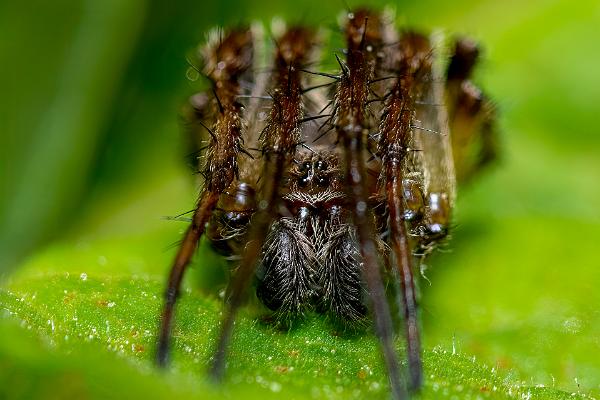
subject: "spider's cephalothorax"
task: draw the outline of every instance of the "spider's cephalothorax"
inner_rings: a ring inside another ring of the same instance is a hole
[[[229,285],[227,307],[211,368],[214,378],[222,375],[226,350],[236,313],[250,284],[255,281],[257,297],[282,320],[301,316],[308,308],[347,322],[365,321],[369,309],[381,346],[394,398],[405,398],[423,382],[413,262],[427,255],[448,233],[457,179],[463,182],[495,156],[494,110],[491,103],[469,79],[478,54],[477,46],[465,39],[456,41],[445,75],[441,40],[410,31],[396,32],[389,16],[362,9],[347,14],[343,27],[346,46],[343,59],[335,54],[339,68],[333,74],[316,69],[324,35],[311,28],[296,26],[273,33],[274,41],[264,39],[259,28],[218,31],[201,50],[202,72],[212,84],[213,89],[190,98],[188,125],[201,153],[200,170],[205,180],[197,206],[171,270],[159,337],[158,362],[166,364],[175,304],[183,274],[201,237],[205,234],[217,250],[235,260],[235,272]],[[407,344],[408,372],[405,383],[393,342],[395,329],[383,282],[398,279],[400,312]]]

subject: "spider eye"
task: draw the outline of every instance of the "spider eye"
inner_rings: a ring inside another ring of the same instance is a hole
[[[301,163],[298,168],[300,172],[304,172],[309,170],[311,167],[311,163],[307,161],[306,161],[302,163]]]
[[[318,186],[325,187],[329,185],[329,178],[324,176],[321,176],[317,177],[317,182]]]
[[[320,160],[318,161],[316,161],[314,165],[314,168],[319,171],[325,171],[328,167],[328,166],[327,162]]]
[[[308,185],[311,180],[307,175],[303,175],[305,176],[300,177],[298,181],[298,186],[301,187],[305,187]]]

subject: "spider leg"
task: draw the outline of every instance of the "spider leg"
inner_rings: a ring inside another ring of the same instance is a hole
[[[382,159],[382,179],[389,216],[390,239],[393,257],[392,265],[396,267],[400,280],[401,297],[404,314],[404,319],[407,348],[410,390],[417,390],[423,381],[420,339],[411,247],[405,221],[406,213],[404,183],[406,166],[412,139],[412,122],[415,116],[415,102],[418,97],[420,82],[431,65],[429,63],[429,46],[426,38],[406,33],[402,37],[398,47],[402,55],[398,67],[398,76],[384,109],[380,129],[381,134],[378,146]]]
[[[405,330],[407,345],[408,365],[410,380],[409,385],[412,391],[418,389],[422,383],[422,367],[420,339],[416,297],[412,261],[412,252],[409,242],[409,238],[404,220],[405,210],[403,199],[403,184],[402,157],[394,157],[392,152],[388,152],[384,165],[386,180],[385,191],[389,214],[389,220],[391,235],[391,246],[395,260],[392,264],[397,266],[401,283],[401,297],[404,313]]]
[[[237,159],[241,146],[241,134],[242,126],[239,117],[241,105],[235,100],[240,91],[239,78],[250,66],[252,59],[252,33],[248,30],[237,30],[229,33],[223,38],[209,45],[205,52],[205,69],[213,84],[218,110],[213,128],[208,130],[211,135],[211,141],[206,156],[206,163],[203,173],[206,180],[190,225],[187,230],[172,267],[165,295],[165,303],[161,321],[156,359],[158,365],[163,366],[168,362],[170,339],[175,307],[183,276],[220,196],[233,181],[237,173]]]
[[[450,128],[452,133],[452,145],[456,167],[457,179],[461,182],[467,182],[484,167],[496,158],[498,143],[496,125],[496,108],[492,101],[470,80],[479,57],[480,49],[474,41],[464,38],[456,40],[451,58],[446,73],[447,77],[446,86]]]
[[[231,336],[235,317],[254,274],[257,262],[260,257],[265,240],[280,204],[280,190],[284,171],[291,162],[299,141],[299,132],[303,113],[301,75],[301,66],[306,63],[313,37],[312,31],[299,27],[290,29],[278,40],[275,61],[274,88],[272,92],[273,102],[269,115],[268,122],[261,136],[263,160],[262,185],[259,198],[257,211],[254,215],[250,226],[249,239],[238,268],[230,284],[228,302],[209,372],[213,379],[219,379],[223,376],[227,345]]]
[[[205,126],[214,126],[214,114],[212,111],[211,96],[206,92],[200,92],[191,96],[183,108],[180,119],[185,133],[185,144],[187,153],[186,160],[189,165],[194,171],[198,171],[200,156],[208,147],[208,143],[206,136],[207,131]]]
[[[407,172],[417,172],[416,177],[420,187],[409,184],[406,188],[407,203],[418,204],[422,197],[424,207],[420,217],[410,220],[411,232],[418,236],[416,253],[429,254],[448,235],[456,191],[456,177],[453,159],[452,137],[449,127],[444,98],[444,84],[442,79],[441,64],[438,55],[442,37],[438,34],[429,37],[409,31],[403,38],[413,54],[412,60],[418,60],[414,66],[421,66],[414,70],[416,82],[410,92],[412,97],[413,121],[411,125],[413,142],[410,147],[421,150],[408,157],[416,167],[416,171],[409,168]],[[421,195],[417,195],[420,190]]]
[[[186,232],[182,243],[177,254],[172,268],[170,274],[165,295],[165,304],[161,320],[159,342],[157,356],[157,363],[162,366],[166,365],[168,358],[170,339],[175,305],[179,292],[183,275],[192,257],[196,250],[198,241],[204,232],[204,228],[219,197],[219,193],[213,193],[205,192],[198,203],[198,207],[195,212],[191,223]]]
[[[369,93],[368,84],[374,74],[374,55],[382,45],[380,25],[377,15],[361,10],[350,14],[345,28],[347,43],[347,65],[342,63],[342,74],[336,96],[337,108],[336,129],[344,150],[344,170],[348,203],[356,227],[358,243],[363,261],[363,277],[369,290],[376,334],[379,339],[390,382],[391,390],[395,399],[403,399],[407,397],[405,386],[402,381],[400,367],[393,340],[393,324],[379,268],[378,253],[374,238],[374,226],[373,216],[367,205],[369,200],[365,154],[367,144],[368,126],[366,105]]]

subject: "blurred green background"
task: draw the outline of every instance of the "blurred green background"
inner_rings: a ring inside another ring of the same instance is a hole
[[[149,363],[162,283],[184,224],[160,219],[194,207],[196,181],[185,165],[179,117],[181,104],[199,83],[186,80],[187,57],[209,28],[258,19],[267,22],[276,16],[332,26],[345,4],[341,1],[225,1],[213,2],[129,0],[28,2],[0,0],[0,272],[2,276],[0,334],[0,393],[9,398],[119,397],[128,392],[130,396],[207,395],[199,365],[206,361],[208,339],[200,333],[214,325],[219,302],[192,291],[182,303],[180,336],[175,373],[155,380]],[[422,312],[428,379],[423,398],[562,398],[600,396],[600,262],[597,252],[600,235],[600,129],[597,120],[600,96],[600,5],[599,1],[536,0],[528,1],[395,1],[400,24],[471,35],[482,43],[486,52],[476,80],[497,102],[501,111],[501,161],[472,185],[460,189],[453,241],[428,261],[427,280],[422,280]],[[371,340],[330,338],[327,326],[315,320],[288,339],[255,324],[255,317],[243,315],[240,324],[250,332],[237,346],[268,349],[272,333],[284,353],[276,366],[270,358],[232,361],[243,372],[265,367],[262,380],[238,374],[229,396],[277,394],[283,388],[289,396],[365,397],[365,390],[385,395],[375,383],[384,383]],[[332,360],[332,368],[361,379],[363,370],[379,378],[355,387],[332,372],[295,376],[280,369],[298,347],[317,339],[341,347],[337,355],[313,353],[297,364],[295,371]],[[106,382],[119,382],[130,390],[116,396]],[[207,251],[202,251],[202,265],[221,263]],[[197,289],[199,283],[188,281],[186,286]]]

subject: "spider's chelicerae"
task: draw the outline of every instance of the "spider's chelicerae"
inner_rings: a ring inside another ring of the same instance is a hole
[[[210,372],[215,378],[223,374],[225,354],[236,314],[251,283],[255,282],[257,297],[283,321],[296,318],[311,309],[350,324],[369,319],[369,311],[380,342],[393,396],[401,399],[422,384],[422,371],[414,274],[415,265],[447,235],[454,201],[456,180],[465,181],[494,157],[494,106],[469,80],[478,55],[477,46],[470,40],[460,38],[449,45],[451,56],[444,60],[442,40],[412,31],[396,31],[388,16],[362,8],[347,14],[342,25],[345,49],[335,57],[340,68],[334,73],[321,72],[317,67],[322,53],[323,32],[302,25],[273,30],[273,40],[265,39],[261,29],[256,27],[216,31],[201,50],[202,72],[212,83],[212,90],[192,96],[190,127],[202,140],[201,171],[205,180],[191,223],[186,232],[170,274],[159,339],[158,363],[166,364],[175,303],[184,272],[203,234],[220,251],[239,260],[229,287],[224,317]],[[394,327],[385,282],[396,280],[401,314],[407,344],[408,374],[403,374],[393,343]]]

